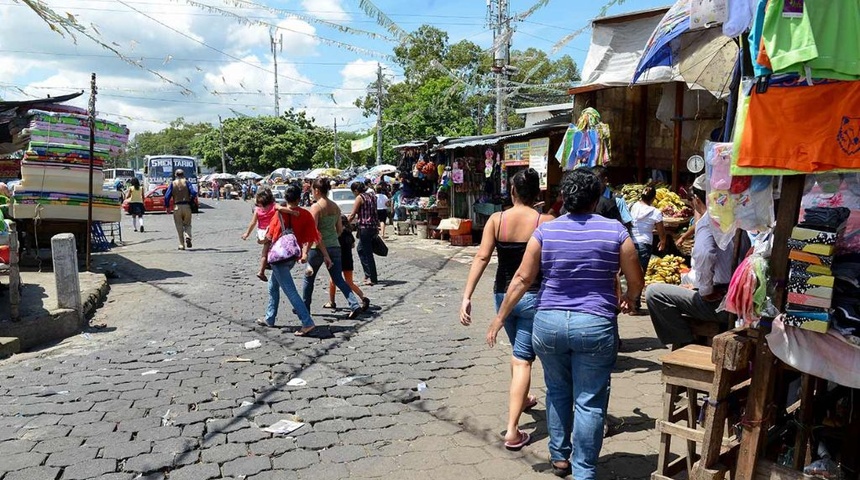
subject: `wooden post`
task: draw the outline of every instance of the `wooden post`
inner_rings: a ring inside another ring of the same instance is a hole
[[[672,172],[672,190],[677,191],[679,184],[679,176],[681,161],[681,155],[684,109],[684,102],[685,84],[682,82],[676,82],[675,99],[674,137]]]
[[[750,386],[750,393],[745,413],[740,447],[736,469],[733,480],[753,480],[761,446],[766,435],[770,413],[768,407],[771,402],[773,391],[775,368],[775,358],[767,343],[762,330],[758,330],[758,337],[756,343],[756,351],[753,364],[753,375]]]
[[[646,151],[647,145],[648,106],[648,85],[637,87],[640,94],[639,106],[638,110],[639,130],[637,160],[637,181],[640,183],[645,183]]]

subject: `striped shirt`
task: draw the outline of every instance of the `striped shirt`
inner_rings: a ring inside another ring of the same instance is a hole
[[[560,310],[587,313],[614,319],[617,314],[618,302],[615,285],[616,276],[620,266],[620,246],[629,236],[626,228],[617,221],[594,214],[570,214],[538,226],[533,236],[541,245],[541,270],[543,277],[538,298],[537,310]]]
[[[358,224],[360,228],[371,229],[378,229],[378,220],[376,208],[376,196],[372,193],[365,192],[360,195],[363,198],[363,202],[359,209],[358,216]]]

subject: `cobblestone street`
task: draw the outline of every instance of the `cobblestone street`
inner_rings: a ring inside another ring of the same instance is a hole
[[[239,238],[250,217],[250,203],[224,201],[206,205],[194,219],[194,249],[179,252],[171,216],[146,215],[146,234],[132,232],[129,217],[123,217],[126,246],[96,257],[94,265],[113,274],[110,294],[91,322],[108,328],[88,332],[41,351],[17,355],[0,363],[0,480],[39,479],[136,479],[203,480],[219,478],[251,479],[420,478],[447,479],[552,478],[549,473],[542,372],[537,362],[532,382],[540,404],[520,421],[535,440],[518,453],[504,450],[500,433],[505,424],[509,373],[509,344],[488,350],[483,340],[493,309],[490,292],[492,264],[474,297],[476,323],[467,329],[459,324],[457,314],[472,248],[447,247],[413,237],[390,237],[391,255],[379,260],[381,284],[364,290],[374,306],[358,320],[347,320],[347,310],[333,312],[320,308],[328,299],[328,275],[319,275],[312,310],[321,338],[296,338],[292,333],[299,324],[283,295],[276,329],[257,328],[253,321],[263,315],[267,299],[266,286],[254,277],[259,247]],[[648,479],[655,466],[659,438],[653,422],[660,415],[662,390],[658,358],[663,352],[647,317],[620,317],[623,345],[613,379],[610,406],[613,434],[603,446],[600,479]],[[307,423],[288,435],[273,435],[261,430],[285,418]],[[245,342],[260,340],[260,348],[245,349]],[[362,276],[356,254],[356,277]]]

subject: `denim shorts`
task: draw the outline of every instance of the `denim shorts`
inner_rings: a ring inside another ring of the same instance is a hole
[[[515,358],[526,361],[533,361],[536,357],[532,344],[532,333],[533,321],[536,313],[537,293],[533,292],[526,292],[522,298],[515,306],[511,313],[505,320],[504,327],[512,346],[512,353]],[[495,293],[495,300],[496,310],[497,312],[505,297],[505,293]]]

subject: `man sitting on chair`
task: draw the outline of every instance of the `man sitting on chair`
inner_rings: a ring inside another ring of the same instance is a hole
[[[691,271],[682,279],[683,285],[653,284],[646,288],[646,302],[652,322],[658,337],[664,345],[683,346],[694,342],[694,336],[689,322],[718,322],[725,325],[728,321],[728,313],[717,309],[726,293],[733,271],[734,240],[723,250],[718,247],[712,229],[716,228],[712,223],[706,207],[705,176],[699,175],[692,186],[693,206],[699,219],[696,223]],[[691,320],[684,318],[686,314]]]

